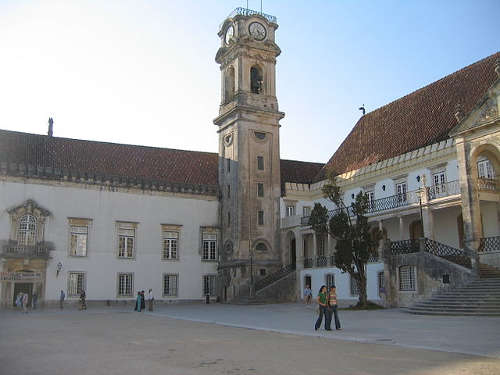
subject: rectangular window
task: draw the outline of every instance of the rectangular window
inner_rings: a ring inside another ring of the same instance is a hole
[[[334,285],[335,285],[335,274],[326,274],[325,279],[325,283],[328,289]]]
[[[304,206],[303,209],[303,216],[306,217],[310,216],[311,212],[311,207],[307,206]]]
[[[231,168],[230,169],[231,165],[231,159],[227,158],[229,159],[226,159],[226,168],[228,173],[230,172]]]
[[[83,272],[69,272],[68,275],[68,287],[67,291],[68,297],[74,297],[79,296],[81,291],[85,291],[86,289],[85,273]]]
[[[406,203],[407,201],[407,184],[406,182],[396,183],[396,189],[397,199],[398,203]]]
[[[202,237],[203,238],[202,243],[203,241],[202,258],[204,260],[216,260],[217,258],[217,235],[216,233],[208,232],[203,232]]]
[[[489,160],[488,159],[484,159],[477,162],[478,176],[480,178],[490,179],[494,179],[495,175],[491,164]]]
[[[374,208],[374,201],[375,199],[374,190],[368,190],[365,192],[368,197],[368,204],[369,210],[373,208]]]
[[[72,256],[79,256],[83,257],[87,256],[88,244],[88,236],[89,228],[91,220],[87,219],[83,219],[69,218],[70,232],[70,239],[69,254]]]
[[[295,205],[287,205],[286,208],[286,216],[295,216],[295,209],[296,209]]]
[[[203,278],[203,294],[204,296],[208,295],[212,297],[217,295],[216,294],[216,275],[204,275]]]
[[[435,172],[432,176],[433,185],[435,190],[435,195],[437,196],[441,195],[446,192],[446,175],[444,171],[436,173]]]
[[[352,296],[358,296],[359,294],[359,287],[357,279],[355,277],[351,276],[350,279],[350,291]]]
[[[264,225],[264,211],[260,210],[259,212],[258,210],[258,225]]]
[[[227,185],[227,198],[230,198],[231,196],[231,186],[229,185]]]
[[[257,196],[260,197],[264,197],[264,184],[262,183],[257,183]]]
[[[231,224],[231,216],[229,211],[227,214],[227,225],[230,226]]]
[[[317,238],[317,255],[320,256],[324,256],[325,254],[326,241],[326,237],[324,235],[318,234],[316,240]]]
[[[135,246],[136,228],[136,224],[132,223],[118,222],[118,254],[119,258],[135,258]]]
[[[164,274],[163,277],[163,296],[167,296],[176,297],[178,296],[178,275],[174,274]]]
[[[260,170],[264,170],[264,157],[262,156],[257,156],[257,169]]]
[[[118,296],[121,297],[132,297],[133,295],[133,273],[119,273],[118,276]]]
[[[400,291],[415,291],[415,267],[411,266],[401,266],[399,269],[399,287]]]
[[[163,246],[162,259],[167,260],[178,259],[178,247],[179,233],[171,231],[163,231]]]

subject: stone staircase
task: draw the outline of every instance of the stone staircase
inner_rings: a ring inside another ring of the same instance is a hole
[[[480,279],[472,282],[464,286],[440,292],[428,299],[417,303],[407,309],[407,312],[415,314],[438,315],[464,315],[487,316],[500,316],[500,270],[493,267],[481,264],[480,267]]]
[[[231,302],[232,304],[245,305],[257,305],[270,303],[285,302],[291,301],[290,294],[294,294],[295,286],[295,267],[289,265],[259,280],[255,284],[255,294],[253,297],[247,296],[240,296]]]

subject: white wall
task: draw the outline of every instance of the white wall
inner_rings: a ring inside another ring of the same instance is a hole
[[[93,300],[117,299],[117,272],[134,272],[134,291],[152,288],[156,299],[162,299],[162,273],[179,273],[179,290],[178,299],[200,299],[202,295],[202,274],[216,274],[216,262],[202,262],[199,252],[200,246],[200,226],[218,226],[217,208],[218,202],[214,200],[190,199],[171,196],[156,196],[146,192],[137,194],[68,187],[5,182],[0,182],[0,239],[8,239],[10,231],[10,220],[7,209],[23,204],[26,200],[31,199],[52,213],[45,226],[45,240],[54,242],[56,250],[52,251],[47,270],[46,300],[56,300],[61,289],[66,291],[68,271],[84,271],[87,276],[87,298]],[[93,219],[89,232],[88,257],[72,257],[68,255],[69,230],[68,217]],[[116,221],[129,221],[138,223],[135,260],[118,259],[117,254],[117,244]],[[162,261],[161,256],[161,224],[176,224],[181,225],[178,261]],[[60,275],[56,278],[56,266],[59,261],[64,265]]]
[[[359,297],[350,295],[350,275],[347,273],[342,273],[341,270],[335,267],[331,267],[327,268],[317,268],[303,269],[300,273],[301,296],[303,299],[303,293],[305,285],[305,276],[311,276],[311,287],[313,294],[313,299],[317,296],[319,289],[322,285],[326,285],[326,274],[334,274],[338,300],[351,301],[355,304]],[[383,272],[384,268],[383,263],[369,263],[367,266],[367,296],[370,301],[381,301],[378,292],[378,283],[377,276],[378,272]]]
[[[498,211],[496,202],[490,202],[482,201],[480,206],[480,210],[482,219],[483,231],[483,237],[487,237],[498,236],[500,232],[499,230]]]

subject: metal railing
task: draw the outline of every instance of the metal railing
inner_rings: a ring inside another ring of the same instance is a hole
[[[290,264],[271,274],[270,274],[259,280],[254,284],[255,291],[261,290],[262,289],[268,286],[289,274],[295,270],[296,269],[295,265],[291,264]]]
[[[414,253],[420,251],[419,240],[411,239],[407,239],[409,240],[391,241],[390,246],[392,255],[396,255]]]
[[[477,181],[479,191],[496,192],[499,190],[498,187],[498,182],[496,178],[492,179],[488,178],[481,178],[480,176]]]
[[[314,263],[314,262],[313,258],[305,258],[304,261],[304,268],[312,268]]]
[[[480,244],[478,250],[478,252],[484,253],[489,252],[500,252],[500,236],[492,236],[494,237],[489,237],[481,238],[480,240]]]
[[[439,198],[447,197],[448,196],[460,194],[460,185],[458,180],[454,180],[456,181],[452,181],[432,186],[427,188],[428,199],[431,200]]]
[[[413,239],[397,241],[391,241],[390,246],[392,255],[398,255],[416,253],[420,251],[424,251],[452,262],[468,268],[472,268],[471,259],[466,255],[464,250],[455,248],[451,246],[426,238],[422,238],[420,239]]]
[[[317,257],[316,258],[316,267],[327,267],[328,265],[328,258],[325,256],[319,256]]]
[[[34,245],[18,245],[17,243],[10,241],[10,242],[2,246],[1,251],[2,256],[8,257],[29,258],[43,258],[48,259],[50,251],[54,248],[50,244],[46,243],[41,243]]]
[[[240,7],[238,7],[230,13],[227,18],[232,18],[238,15],[247,16],[252,16],[256,15],[264,17],[266,20],[272,23],[277,23],[277,17],[275,16],[269,15],[262,12],[253,10],[246,8]]]
[[[425,239],[425,251],[450,261],[468,268],[472,268],[471,261],[469,257],[465,255],[464,250],[458,249],[442,243],[426,238]]]
[[[412,204],[419,203],[420,193],[419,189],[417,190],[408,192],[374,200],[369,203],[366,214],[371,214],[376,212],[385,211],[407,206]],[[332,218],[336,214],[341,210],[337,208],[333,210],[328,211],[328,220]],[[310,216],[305,216],[301,218],[301,225],[309,225]],[[350,205],[347,209],[350,216],[354,216],[353,208]]]

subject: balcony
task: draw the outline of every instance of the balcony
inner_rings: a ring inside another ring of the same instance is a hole
[[[282,229],[287,228],[299,226],[301,225],[301,217],[297,215],[293,215],[295,216],[290,216],[282,217],[281,220],[281,227]]]
[[[270,15],[257,11],[246,8],[241,7],[237,7],[236,9],[229,14],[227,18],[233,18],[238,15],[245,16],[252,16],[257,15],[263,17],[268,21],[271,23],[277,23],[277,18],[274,16]]]
[[[460,194],[460,185],[458,180],[457,180],[431,186],[427,188],[428,197],[428,201],[436,199],[450,196]]]
[[[9,258],[34,258],[49,259],[50,251],[54,248],[52,244],[48,242],[41,242],[35,245],[18,245],[17,241],[6,241],[0,248],[0,257]]]
[[[487,192],[498,192],[498,183],[496,178],[491,179],[489,178],[483,178],[479,177],[477,181],[478,190],[480,191]]]

